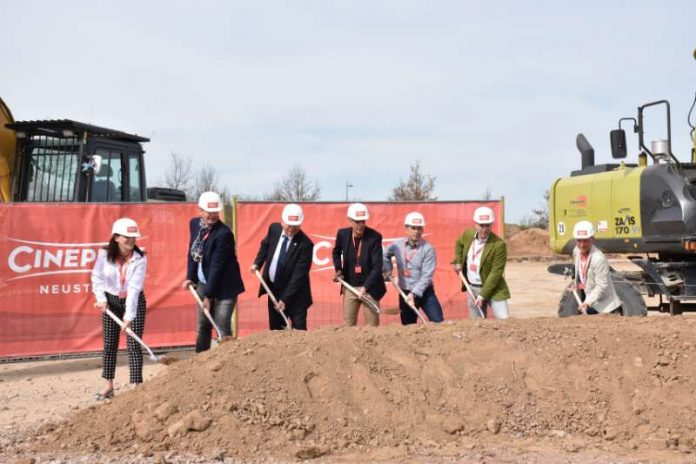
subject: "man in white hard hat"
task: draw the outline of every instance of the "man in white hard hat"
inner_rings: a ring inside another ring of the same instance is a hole
[[[369,218],[368,208],[362,203],[353,203],[348,207],[347,216],[351,227],[338,229],[332,256],[336,273],[334,277],[335,282],[340,278],[360,292],[357,297],[353,293],[342,288],[343,298],[343,313],[344,323],[348,326],[356,326],[359,309],[361,305],[365,306],[364,299],[369,295],[377,304],[386,292],[382,271],[383,260],[382,235],[375,230],[366,226],[366,222]],[[365,307],[364,316],[366,324],[372,326],[379,326],[379,314]]]
[[[390,277],[393,269],[392,258],[396,261],[399,285],[407,296],[408,301],[399,296],[400,317],[403,325],[416,324],[418,316],[408,305],[423,309],[431,322],[442,322],[443,318],[442,308],[434,290],[433,278],[436,267],[436,252],[432,245],[422,239],[425,223],[425,219],[420,212],[411,212],[406,215],[404,222],[406,233],[405,239],[398,240],[389,245],[384,253],[384,264],[383,269],[386,280]]]
[[[199,217],[190,219],[190,237],[186,280],[182,284],[183,289],[194,283],[203,303],[210,312],[223,337],[231,335],[231,322],[238,295],[244,291],[240,270],[235,248],[235,237],[230,228],[220,220],[219,212],[224,208],[221,198],[216,192],[205,192],[200,195],[198,203]],[[210,349],[212,325],[199,306],[197,316],[197,326],[196,353]]]
[[[455,246],[455,256],[453,264],[456,273],[462,272],[470,285],[474,294],[467,293],[467,300],[470,315],[472,319],[480,317],[477,307],[486,316],[490,306],[496,319],[505,319],[509,317],[509,310],[507,301],[510,297],[510,293],[504,277],[507,253],[505,241],[492,232],[492,226],[495,220],[494,212],[490,207],[480,206],[474,212],[473,219],[477,227],[466,230],[457,240]],[[461,291],[467,291],[464,286]]]
[[[575,274],[574,289],[577,290],[582,302],[579,306],[579,312],[590,314],[620,312],[622,303],[615,290],[611,277],[609,264],[603,252],[594,245],[594,227],[590,221],[579,221],[574,227],[573,234],[576,244],[573,253],[575,264]]]
[[[293,328],[299,330],[307,330],[307,311],[313,302],[311,292],[309,275],[312,262],[313,243],[301,229],[305,214],[299,204],[287,204],[283,209],[280,223],[272,223],[269,227],[267,234],[261,242],[255,261],[250,267],[250,271],[254,273],[263,267],[262,276],[278,301],[277,305],[268,297],[269,326],[271,330],[285,329],[285,321],[279,312],[284,312],[291,322]],[[260,286],[258,297],[267,293],[264,287]]]

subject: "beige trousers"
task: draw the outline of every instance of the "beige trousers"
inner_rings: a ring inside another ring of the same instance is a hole
[[[366,324],[374,327],[379,326],[379,316],[363,304],[361,300],[350,291],[344,289],[343,296],[343,317],[345,325],[349,326],[353,326],[357,325],[358,312],[361,305],[363,306],[364,319]],[[357,290],[361,291],[363,287],[358,287]]]

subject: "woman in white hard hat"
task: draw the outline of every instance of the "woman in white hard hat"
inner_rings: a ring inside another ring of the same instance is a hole
[[[496,319],[505,319],[509,317],[509,310],[507,301],[510,297],[510,293],[503,275],[505,269],[507,253],[505,241],[491,231],[495,218],[493,209],[483,206],[476,209],[473,216],[476,228],[465,231],[458,239],[455,246],[455,257],[453,263],[455,272],[460,272],[464,270],[463,274],[472,288],[474,295],[467,293],[467,299],[470,315],[472,319],[480,317],[476,308],[480,309],[485,317],[490,306]]]
[[[616,292],[611,278],[610,267],[605,255],[594,244],[594,227],[590,221],[579,221],[574,227],[573,234],[576,244],[573,253],[575,264],[575,279],[573,287],[577,292],[582,302],[579,306],[580,313],[592,314],[620,312],[622,303]]]
[[[137,223],[129,218],[120,218],[113,223],[111,240],[99,253],[91,275],[92,289],[96,299],[95,306],[102,310],[102,322],[104,345],[102,360],[102,376],[106,381],[104,388],[95,395],[95,399],[102,400],[113,397],[115,369],[120,335],[121,327],[106,314],[106,307],[110,310],[141,338],[143,333],[146,310],[146,302],[143,289],[147,266],[147,259],[144,252],[136,245],[136,239],[141,236]],[[140,345],[133,338],[127,337],[127,343],[129,358],[130,384],[135,385],[142,383],[142,370],[143,358]]]

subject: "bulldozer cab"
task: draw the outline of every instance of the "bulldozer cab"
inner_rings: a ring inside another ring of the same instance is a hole
[[[150,139],[119,131],[68,120],[11,122],[5,126],[16,133],[16,152],[12,180],[12,201],[19,202],[145,202],[147,197],[142,144]]]

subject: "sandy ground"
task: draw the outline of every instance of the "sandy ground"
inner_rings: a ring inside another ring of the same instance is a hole
[[[26,440],[40,426],[72,418],[81,413],[90,414],[94,408],[93,394],[101,388],[99,359],[93,358],[24,362],[0,364],[0,462],[33,462],[19,460],[35,458],[39,463],[56,459],[60,462],[61,451],[39,453],[31,446],[22,449]],[[513,444],[501,435],[490,436],[483,445],[474,435],[462,435],[460,440],[445,445],[433,439],[419,440],[420,446],[384,446],[366,449],[348,447],[341,453],[319,459],[323,462],[356,462],[368,459],[375,462],[532,462],[572,462],[579,463],[602,462],[696,462],[689,447],[679,453],[661,454],[662,447],[631,453],[631,444],[629,451],[565,443],[548,445],[547,440],[518,434]],[[563,277],[549,274],[546,269],[550,261],[509,261],[506,275],[513,297],[510,303],[513,317],[521,319],[538,318],[555,318],[558,298],[566,283]],[[98,459],[107,462],[192,462],[200,455],[199,462],[207,462],[215,458],[219,461],[239,462],[223,453],[216,456],[192,446],[182,450],[165,452],[151,447],[144,453],[137,448],[125,453],[121,450],[116,455],[100,454]],[[124,357],[119,360],[116,377],[117,398],[141,394],[140,388],[125,395],[127,376],[127,362]],[[298,456],[265,455],[261,449],[256,453],[245,454],[240,463],[256,459],[260,462],[293,461]],[[80,454],[81,447],[76,445],[64,462],[90,462],[96,459],[94,455]],[[162,369],[172,369],[146,361],[144,372],[146,386]],[[177,365],[187,365],[192,352],[177,352],[172,354],[183,361]],[[619,260],[613,266],[624,266]],[[308,457],[313,457],[310,449]],[[567,432],[558,432],[559,436]]]

